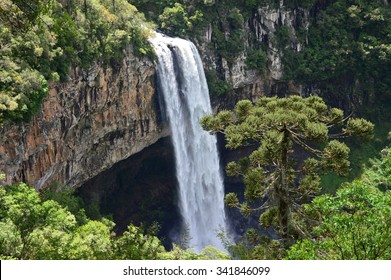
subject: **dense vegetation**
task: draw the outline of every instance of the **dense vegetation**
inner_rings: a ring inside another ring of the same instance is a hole
[[[229,256],[212,247],[206,247],[200,254],[196,254],[190,250],[183,250],[177,244],[170,253],[165,250],[158,238],[154,236],[157,227],[152,227],[146,232],[141,228],[130,224],[127,230],[120,236],[116,236],[113,231],[114,222],[106,218],[99,220],[90,220],[85,214],[84,209],[80,207],[80,200],[66,193],[53,193],[46,191],[40,194],[32,188],[22,183],[14,186],[0,186],[0,259],[225,259]],[[0,176],[0,182],[4,179]]]
[[[310,233],[306,239],[297,242],[288,252],[287,259],[355,259],[359,260],[372,259],[384,259],[389,260],[391,257],[390,245],[391,235],[390,227],[391,223],[391,191],[383,192],[376,187],[361,181],[355,181],[341,187],[337,192],[335,196],[325,195],[315,198],[311,204],[304,210],[307,215],[314,218],[313,226]]]
[[[391,20],[391,7],[383,1],[338,0],[336,1],[325,1],[325,5],[322,9],[316,8],[307,34],[301,37],[302,44],[306,45],[303,51],[297,52],[290,47],[289,34],[282,27],[279,33],[281,37],[285,38],[279,46],[284,52],[283,62],[285,79],[294,81],[321,88],[324,94],[342,100],[350,106],[363,112],[372,114],[382,119],[390,100],[390,92],[391,80],[388,74],[391,70],[391,38],[390,34]],[[370,108],[364,104],[374,104]]]
[[[350,183],[345,183],[337,192],[335,196],[327,194],[315,198],[312,203],[305,208],[306,215],[313,218],[309,235],[303,240],[296,243],[288,252],[288,258],[295,259],[391,259],[391,246],[390,216],[391,206],[391,191],[390,187],[391,169],[391,149],[387,148],[381,151],[381,158],[373,160],[371,166],[366,168],[360,178]]]
[[[151,55],[152,50],[146,39],[148,35],[147,24],[136,8],[125,0],[110,1],[106,0],[77,0],[71,1],[37,0],[28,2],[16,0],[0,0],[0,127],[5,122],[15,122],[29,119],[31,115],[39,110],[42,100],[48,89],[48,82],[67,81],[71,65],[80,65],[87,70],[92,63],[103,62],[113,64],[118,63],[128,47],[133,45],[133,52],[137,55]]]

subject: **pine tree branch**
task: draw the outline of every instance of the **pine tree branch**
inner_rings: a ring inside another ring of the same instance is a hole
[[[303,148],[309,152],[317,156],[321,156],[321,151],[313,148],[308,145],[298,137],[292,134],[292,138],[294,141],[294,142],[298,144]]]

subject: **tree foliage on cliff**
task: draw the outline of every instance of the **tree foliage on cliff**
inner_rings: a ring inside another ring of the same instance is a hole
[[[148,33],[145,20],[135,7],[124,0],[111,1],[107,0],[85,0],[66,1],[44,0],[27,1],[11,0],[0,0],[0,126],[6,121],[20,121],[27,120],[34,112],[38,111],[41,102],[47,91],[48,81],[67,80],[71,64],[80,65],[88,69],[92,62],[104,62],[113,64],[119,61],[124,54],[124,49],[133,46],[135,54],[147,55],[153,52],[146,40]]]
[[[163,13],[159,16],[160,28],[163,32],[169,35],[174,36],[187,37],[188,34],[192,34],[196,28],[200,28],[203,22],[203,13],[199,10],[192,11],[191,14],[179,3],[175,3],[173,7],[166,7],[163,11]]]
[[[282,243],[285,248],[294,240],[305,235],[305,229],[298,218],[303,204],[319,192],[320,175],[323,170],[330,170],[341,175],[346,174],[349,169],[349,148],[335,138],[355,135],[365,139],[369,139],[373,129],[373,124],[363,119],[344,118],[342,110],[328,107],[321,98],[314,96],[303,98],[299,96],[292,96],[288,98],[260,98],[255,104],[245,99],[237,103],[234,111],[221,111],[215,116],[206,115],[202,118],[201,123],[205,129],[214,133],[220,132],[225,135],[226,147],[230,149],[238,149],[250,145],[257,147],[250,155],[242,158],[236,162],[230,162],[226,168],[227,174],[231,176],[242,176],[246,187],[244,194],[246,201],[241,203],[236,194],[232,193],[227,194],[225,200],[229,207],[239,208],[243,215],[248,216],[255,211],[260,212],[259,222],[264,227],[272,226],[278,230]],[[294,152],[300,152],[306,158],[302,164],[297,163]]]
[[[375,96],[378,102],[377,107],[381,107],[389,103],[391,95],[389,89],[391,85],[390,73],[391,69],[391,38],[390,34],[391,20],[391,6],[384,1],[339,0],[335,1],[325,1],[317,6],[311,19],[311,24],[306,35],[301,38],[305,47],[301,52],[291,49],[289,44],[278,46],[284,50],[283,63],[285,78],[321,87],[325,93],[333,94],[332,91],[345,94],[340,99],[349,98],[351,92],[360,94],[359,98],[363,101],[363,106],[368,101],[374,101],[369,98]],[[370,111],[375,111],[371,108],[364,108]]]

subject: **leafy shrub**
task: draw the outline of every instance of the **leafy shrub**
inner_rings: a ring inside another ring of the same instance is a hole
[[[219,96],[225,94],[232,89],[231,88],[231,87],[225,80],[218,78],[216,71],[210,70],[205,72],[206,77],[210,94],[212,96]]]
[[[258,70],[259,74],[263,74],[265,71],[267,67],[267,54],[263,50],[259,50],[251,48],[247,50],[246,64],[249,69]]]

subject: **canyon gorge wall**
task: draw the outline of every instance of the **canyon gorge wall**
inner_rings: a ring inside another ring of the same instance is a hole
[[[88,73],[76,68],[71,71],[69,82],[64,83],[52,84],[48,94],[42,106],[42,111],[33,118],[30,123],[4,127],[0,134],[0,172],[6,173],[6,183],[23,181],[38,189],[46,186],[54,181],[63,183],[71,187],[78,187],[114,164],[129,157],[154,143],[163,136],[169,133],[161,126],[159,105],[155,90],[155,69],[153,63],[146,59],[140,59],[133,56],[129,50],[121,65],[106,67],[96,65],[90,69]]]
[[[40,112],[27,124],[4,127],[0,133],[0,172],[5,173],[7,183],[23,181],[39,189],[48,185],[52,182],[60,182],[72,187],[78,187],[119,162],[141,151],[169,133],[163,126],[160,115],[159,99],[156,94],[155,79],[155,66],[150,60],[137,58],[129,50],[121,65],[106,67],[98,65],[91,68],[88,73],[76,68],[71,71],[69,82],[52,84]],[[281,80],[282,76],[281,52],[276,45],[275,35],[278,27],[284,26],[289,30],[292,47],[300,52],[302,46],[296,38],[296,29],[308,27],[309,12],[302,9],[288,9],[282,6],[278,8],[261,8],[244,22],[243,28],[246,35],[241,51],[233,61],[228,61],[219,55],[211,39],[212,25],[205,30],[205,36],[196,40],[205,68],[216,70],[231,87],[230,93],[212,99],[214,110],[231,107],[240,99],[247,98],[254,100],[260,96],[290,92],[301,92],[301,87]],[[261,43],[267,46],[268,63],[266,72],[262,75],[246,66],[246,48],[255,42]],[[228,37],[230,31],[229,26],[224,26],[224,31]]]

